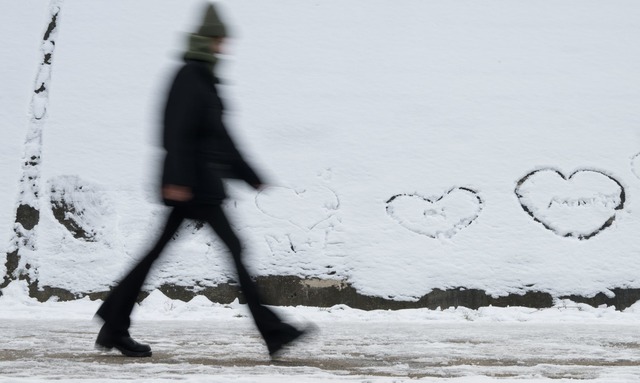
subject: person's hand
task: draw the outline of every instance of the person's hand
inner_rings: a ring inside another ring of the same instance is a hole
[[[162,191],[163,198],[167,200],[181,202],[185,202],[190,200],[194,197],[190,187],[175,185],[168,184],[163,186]]]
[[[250,185],[257,191],[262,191],[266,189],[269,185],[262,183],[258,183]]]

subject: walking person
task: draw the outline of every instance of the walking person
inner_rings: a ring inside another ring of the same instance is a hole
[[[266,344],[269,353],[273,358],[286,345],[297,339],[307,331],[298,329],[284,322],[270,309],[263,305],[258,289],[243,263],[241,243],[233,231],[221,206],[226,196],[222,178],[239,178],[259,190],[263,184],[256,172],[247,164],[229,136],[223,123],[223,106],[216,89],[217,80],[214,74],[216,59],[227,33],[213,5],[209,4],[201,27],[189,38],[189,48],[184,56],[185,62],[177,74],[170,89],[164,113],[163,144],[166,151],[162,180],[162,193],[164,204],[173,207],[160,237],[152,248],[114,288],[96,313],[104,322],[96,340],[96,348],[109,350],[115,348],[125,355],[133,357],[144,357],[153,355],[150,346],[136,341],[129,334],[131,312],[144,282],[152,266],[185,219],[199,220],[208,223],[226,246],[233,259],[237,272],[239,284],[256,325]]]

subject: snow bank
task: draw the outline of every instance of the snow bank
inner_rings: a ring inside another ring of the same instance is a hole
[[[636,194],[640,191],[640,175],[637,104],[640,99],[638,28],[634,13],[640,5],[632,1],[609,2],[565,0],[542,4],[536,2],[404,1],[401,6],[389,0],[303,1],[223,1],[222,13],[234,31],[219,69],[230,129],[251,161],[273,185],[259,194],[234,183],[228,184],[232,197],[225,206],[246,245],[247,259],[256,275],[283,275],[344,280],[364,294],[411,301],[436,288],[472,287],[496,295],[533,290],[561,295],[593,295],[616,287],[640,288],[639,242],[634,239],[640,228]],[[41,284],[78,292],[105,291],[148,246],[162,224],[167,210],[157,204],[159,118],[165,91],[200,8],[198,1],[63,1],[61,9],[43,142],[41,211],[36,250],[24,254]],[[3,51],[14,50],[16,61],[4,60],[2,100],[12,105],[0,112],[3,136],[0,229],[10,235],[26,121],[24,115],[37,68],[38,50],[48,3],[14,2],[2,16]],[[189,225],[170,247],[148,285],[150,289],[164,283],[212,285],[227,282],[234,274],[217,239],[205,228]],[[55,208],[64,202],[76,212],[56,217]]]

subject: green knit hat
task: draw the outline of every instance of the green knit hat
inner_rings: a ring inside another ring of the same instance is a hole
[[[204,20],[202,24],[199,28],[195,34],[200,36],[213,38],[220,37],[227,37],[227,29],[220,19],[213,4],[206,4]]]

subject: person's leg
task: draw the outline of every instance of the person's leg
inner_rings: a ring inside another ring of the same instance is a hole
[[[209,223],[215,232],[224,243],[231,254],[236,268],[240,287],[258,329],[266,343],[270,354],[273,354],[280,350],[283,346],[299,337],[303,332],[284,322],[271,310],[267,307],[263,305],[257,286],[251,278],[242,260],[242,247],[240,241],[233,231],[220,205],[213,205],[207,207],[205,220]]]
[[[163,231],[153,248],[143,258],[119,283],[110,293],[97,312],[96,315],[104,320],[104,325],[98,338],[97,345],[109,348],[114,346],[109,344],[116,338],[130,338],[128,330],[130,326],[130,315],[143,284],[155,260],[157,260],[165,246],[171,239],[178,229],[181,223],[184,219],[184,213],[181,208],[174,208],[170,214]]]

